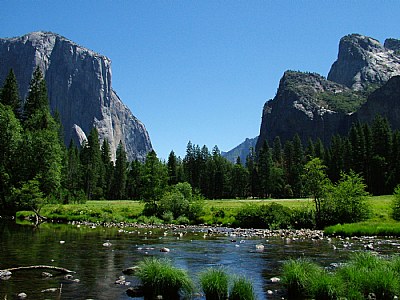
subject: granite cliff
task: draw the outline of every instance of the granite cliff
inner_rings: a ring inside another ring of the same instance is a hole
[[[98,128],[100,140],[108,139],[113,156],[120,140],[123,142],[129,160],[137,159],[142,160],[152,148],[150,139],[144,125],[138,120],[121,100],[112,88],[111,59],[83,47],[57,34],[46,32],[34,32],[21,37],[0,39],[0,84],[2,84],[10,69],[13,69],[18,81],[21,99],[25,99],[28,92],[29,84],[34,70],[39,67],[44,75],[47,85],[51,111],[58,111],[64,128],[64,138],[67,145],[72,138],[80,144],[93,127]]]
[[[297,133],[304,143],[310,138],[314,140],[320,138],[325,144],[329,144],[332,134],[346,134],[352,123],[357,120],[370,123],[377,113],[388,117],[394,128],[400,128],[400,79],[393,76],[400,75],[400,41],[395,39],[387,39],[384,45],[380,44],[377,40],[357,34],[353,34],[343,37],[340,42],[338,57],[332,66],[327,79],[317,74],[289,71],[285,72],[280,82],[276,96],[264,104],[259,138],[256,148],[257,152],[265,139],[271,144],[275,136],[280,136],[282,142],[291,139]]]
[[[373,84],[380,86],[386,82],[392,77],[396,75],[400,75],[400,55],[398,51],[400,48],[399,41],[394,39],[386,39],[384,46],[378,41],[372,38],[357,34],[352,34],[344,37],[340,40],[338,57],[332,66],[327,78],[332,81],[343,84],[355,90],[362,90]]]

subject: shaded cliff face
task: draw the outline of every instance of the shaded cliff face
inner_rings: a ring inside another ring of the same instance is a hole
[[[332,66],[327,79],[342,84],[354,90],[363,90],[372,84],[379,86],[385,83],[392,77],[396,75],[400,75],[400,65],[399,40],[391,39],[386,40],[385,45],[381,45],[378,41],[372,38],[357,34],[353,34],[344,37],[340,40],[338,57]]]
[[[280,81],[279,87],[275,97],[264,105],[261,128],[256,150],[259,150],[264,140],[268,140],[271,146],[275,137],[279,136],[282,142],[292,139],[297,133],[305,144],[309,137],[314,140],[320,138],[324,143],[328,143],[333,134],[343,131],[342,126],[342,122],[346,115],[355,107],[346,105],[350,99],[359,105],[365,101],[361,96],[353,95],[352,91],[344,86],[327,80],[323,77],[317,74],[294,72],[290,71],[285,73]]]
[[[354,117],[358,120],[364,123],[371,123],[374,119],[376,115],[380,115],[387,118],[393,130],[400,130],[400,76],[393,77],[385,84],[380,88],[375,91],[368,97],[368,101],[358,110]]]
[[[33,71],[38,65],[43,73],[46,80],[51,109],[59,112],[64,129],[64,138],[67,145],[72,138],[78,143],[85,139],[85,134],[88,134],[94,125],[98,130],[100,139],[109,141],[113,156],[120,140],[122,141],[126,149],[129,160],[137,159],[143,160],[152,147],[148,134],[144,126],[123,103],[112,88],[111,60],[106,57],[82,47],[63,37],[53,33],[43,32],[34,32],[21,37],[6,39],[0,39],[0,84],[4,81],[11,67],[15,72],[19,85],[21,98],[25,100]]]

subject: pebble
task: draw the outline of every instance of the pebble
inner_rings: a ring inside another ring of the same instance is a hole
[[[27,298],[27,294],[23,292],[19,293],[17,296],[19,297],[17,298],[23,299]]]

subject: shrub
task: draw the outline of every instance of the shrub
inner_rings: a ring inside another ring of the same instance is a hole
[[[203,215],[204,200],[200,195],[192,193],[192,189],[189,183],[185,182],[183,183],[179,183],[172,187],[169,191],[165,192],[159,202],[158,200],[156,211],[157,209],[158,216],[163,216],[167,212],[172,213],[174,219],[177,219],[181,216],[185,216],[191,220],[195,222]]]
[[[147,258],[139,263],[136,274],[142,283],[145,295],[152,297],[160,295],[167,299],[179,299],[179,293],[183,293],[185,295],[190,295],[193,290],[193,284],[186,271],[173,267],[170,261],[165,259]]]
[[[201,287],[205,295],[207,300],[226,300],[228,293],[228,276],[225,271],[221,268],[210,268],[200,274],[200,281]]]
[[[310,229],[314,229],[316,226],[316,221],[315,210],[305,207],[301,207],[303,208],[293,209],[292,212],[292,219],[291,223],[293,228],[298,229],[306,229],[306,228]]]
[[[367,197],[369,194],[365,191],[366,187],[361,176],[351,171],[349,174],[342,173],[341,178],[338,183],[331,187],[322,203],[322,209],[321,207],[322,217],[324,220],[323,225],[331,225],[339,223],[355,223],[367,219],[370,214],[370,208],[367,202]]]
[[[291,218],[292,210],[280,204],[272,202],[271,204],[267,205],[263,205],[249,204],[244,207],[239,209],[235,217],[236,221],[236,226],[247,228],[268,228],[270,229],[287,228],[291,226]]]
[[[392,218],[395,220],[399,221],[400,219],[400,185],[399,185],[395,188],[394,193],[394,197],[391,204],[392,212]]]
[[[255,300],[256,298],[254,291],[253,285],[250,281],[243,277],[237,277],[233,279],[233,284],[229,294],[229,300]]]

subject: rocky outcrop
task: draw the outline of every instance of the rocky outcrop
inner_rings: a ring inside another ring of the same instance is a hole
[[[344,37],[340,40],[338,57],[332,66],[327,79],[344,85],[355,90],[363,90],[372,85],[379,86],[386,82],[392,77],[396,75],[400,75],[400,65],[399,40],[391,39],[386,40],[384,46],[378,41],[372,38],[357,34],[352,34]]]
[[[148,133],[143,125],[122,102],[112,87],[111,59],[83,47],[59,35],[48,32],[35,32],[15,38],[0,39],[0,84],[4,81],[11,67],[15,72],[19,85],[21,98],[25,99],[33,72],[38,65],[45,77],[47,85],[50,104],[52,111],[58,111],[64,128],[64,138],[67,145],[72,138],[78,143],[83,141],[94,125],[98,130],[101,141],[106,139],[110,142],[110,146],[113,156],[120,140],[124,144],[129,160],[137,159],[142,160],[152,148]]]
[[[256,148],[257,152],[265,139],[271,144],[275,136],[279,136],[282,142],[292,139],[295,134],[299,135],[304,143],[310,138],[314,140],[320,138],[327,146],[333,134],[346,134],[354,121],[370,122],[375,118],[376,114],[380,114],[388,118],[394,128],[400,128],[400,77],[393,77],[400,74],[400,41],[395,39],[386,39],[384,46],[376,40],[359,34],[354,34],[343,37],[340,41],[338,59],[332,66],[327,79],[319,75],[315,74],[287,71],[282,78],[276,96],[264,105],[259,139]],[[378,89],[368,96],[374,89]]]
[[[304,143],[310,138],[314,140],[319,138],[325,143],[329,142],[332,135],[343,131],[342,124],[347,114],[342,106],[340,101],[334,101],[352,97],[352,91],[344,86],[327,80],[323,77],[314,73],[307,73],[288,71],[282,76],[276,96],[264,105],[261,128],[256,150],[258,151],[266,139],[271,146],[275,137],[279,136],[282,142],[292,139],[297,133]],[[358,101],[362,102],[361,98],[357,97]]]

